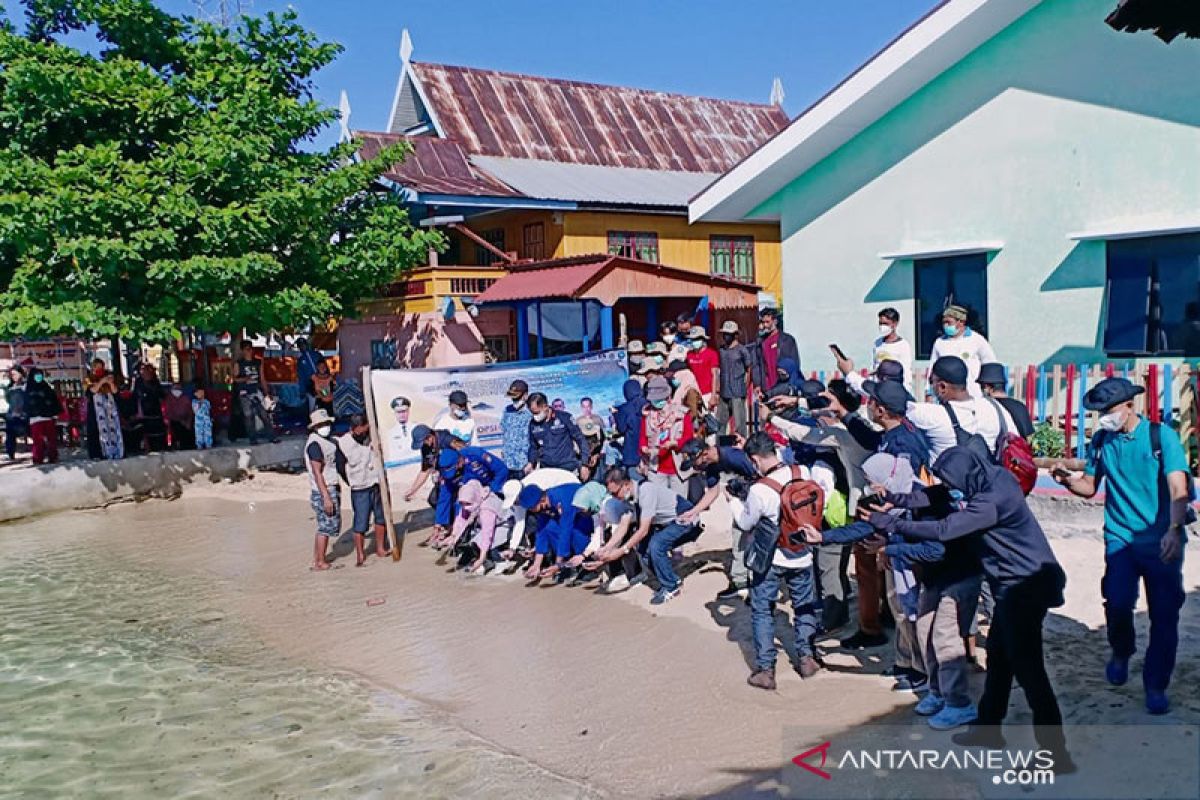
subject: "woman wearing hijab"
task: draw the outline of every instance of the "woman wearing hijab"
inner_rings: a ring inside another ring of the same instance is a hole
[[[1062,605],[1065,576],[1015,477],[965,447],[951,447],[939,457],[932,468],[955,502],[954,510],[941,520],[907,520],[878,509],[866,513],[875,530],[898,534],[910,539],[948,543],[967,539],[980,555],[982,568],[996,602],[989,639],[985,687],[971,731],[955,738],[958,744],[1003,747],[1000,726],[1005,718],[1014,677],[1020,684],[1033,713],[1035,734],[1040,746],[1053,752],[1056,772],[1069,772],[1075,768],[1066,750],[1062,727],[1062,716],[1045,667],[1041,626],[1049,609]],[[930,506],[930,491],[920,490],[906,495],[888,493],[883,499],[896,507],[919,509]]]
[[[639,443],[644,410],[646,406],[646,401],[642,393],[642,384],[634,378],[624,382],[623,391],[625,402],[615,407],[613,411],[615,432],[621,437],[621,464],[633,480],[640,481],[644,476],[637,469],[641,460]]]
[[[33,464],[58,463],[58,440],[56,420],[63,409],[59,396],[41,369],[35,367],[30,370],[29,381],[25,396],[26,410],[30,423],[30,435]]]
[[[87,444],[90,459],[123,459],[124,449],[121,422],[116,400],[117,385],[114,376],[108,371],[102,359],[95,359],[87,379],[85,393],[87,404]]]

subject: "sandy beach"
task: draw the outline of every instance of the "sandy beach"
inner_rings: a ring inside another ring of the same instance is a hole
[[[704,535],[693,549],[681,598],[652,612],[645,586],[611,598],[587,588],[525,587],[522,578],[467,577],[436,561],[436,553],[415,546],[425,534],[410,531],[402,562],[376,560],[315,575],[306,568],[313,527],[302,476],[259,474],[249,481],[189,488],[182,497],[44,517],[0,528],[10,552],[19,556],[44,548],[103,549],[123,564],[173,580],[199,581],[209,588],[208,604],[238,623],[286,660],[357,678],[415,704],[432,718],[461,729],[499,753],[515,756],[555,779],[548,795],[640,797],[748,796],[775,791],[779,771],[812,730],[832,737],[870,721],[913,725],[913,695],[891,692],[891,681],[877,674],[890,663],[890,646],[855,655],[827,649],[827,671],[803,682],[780,656],[778,692],[768,694],[747,686],[750,629],[748,606],[712,600],[725,579],[715,560],[728,541],[723,509],[709,514]],[[1103,549],[1097,534],[1066,524],[1051,527],[1053,548],[1069,574],[1066,606],[1053,612],[1047,625],[1050,668],[1068,724],[1146,724],[1138,680],[1116,690],[1102,681],[1106,651],[1099,591]],[[1183,613],[1180,661],[1173,684],[1174,708],[1167,722],[1200,723],[1200,692],[1196,690],[1200,633],[1196,596],[1200,570],[1192,557],[1184,578],[1190,596]],[[1011,721],[1028,720],[1022,695],[1015,691]],[[788,628],[781,618],[778,630],[786,642]],[[1144,636],[1144,613],[1139,614],[1139,636]]]

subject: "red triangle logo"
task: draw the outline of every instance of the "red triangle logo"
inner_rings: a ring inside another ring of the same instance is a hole
[[[792,759],[792,763],[826,780],[830,780],[832,776],[822,768],[825,766],[831,742],[828,741],[798,755]],[[816,767],[806,761],[818,754],[820,755],[820,764]]]

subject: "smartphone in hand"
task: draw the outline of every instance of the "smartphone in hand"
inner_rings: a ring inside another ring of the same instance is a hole
[[[831,342],[828,346],[832,353],[839,359],[844,360],[848,360],[844,353],[837,344]]]

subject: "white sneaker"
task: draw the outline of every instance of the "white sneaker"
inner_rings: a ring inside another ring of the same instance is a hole
[[[511,560],[501,560],[503,561],[496,562],[492,571],[492,574],[498,575],[503,574],[513,566],[515,562]]]
[[[614,577],[609,580],[605,587],[605,593],[610,594],[618,593],[629,589],[632,584],[626,575],[622,574]]]

